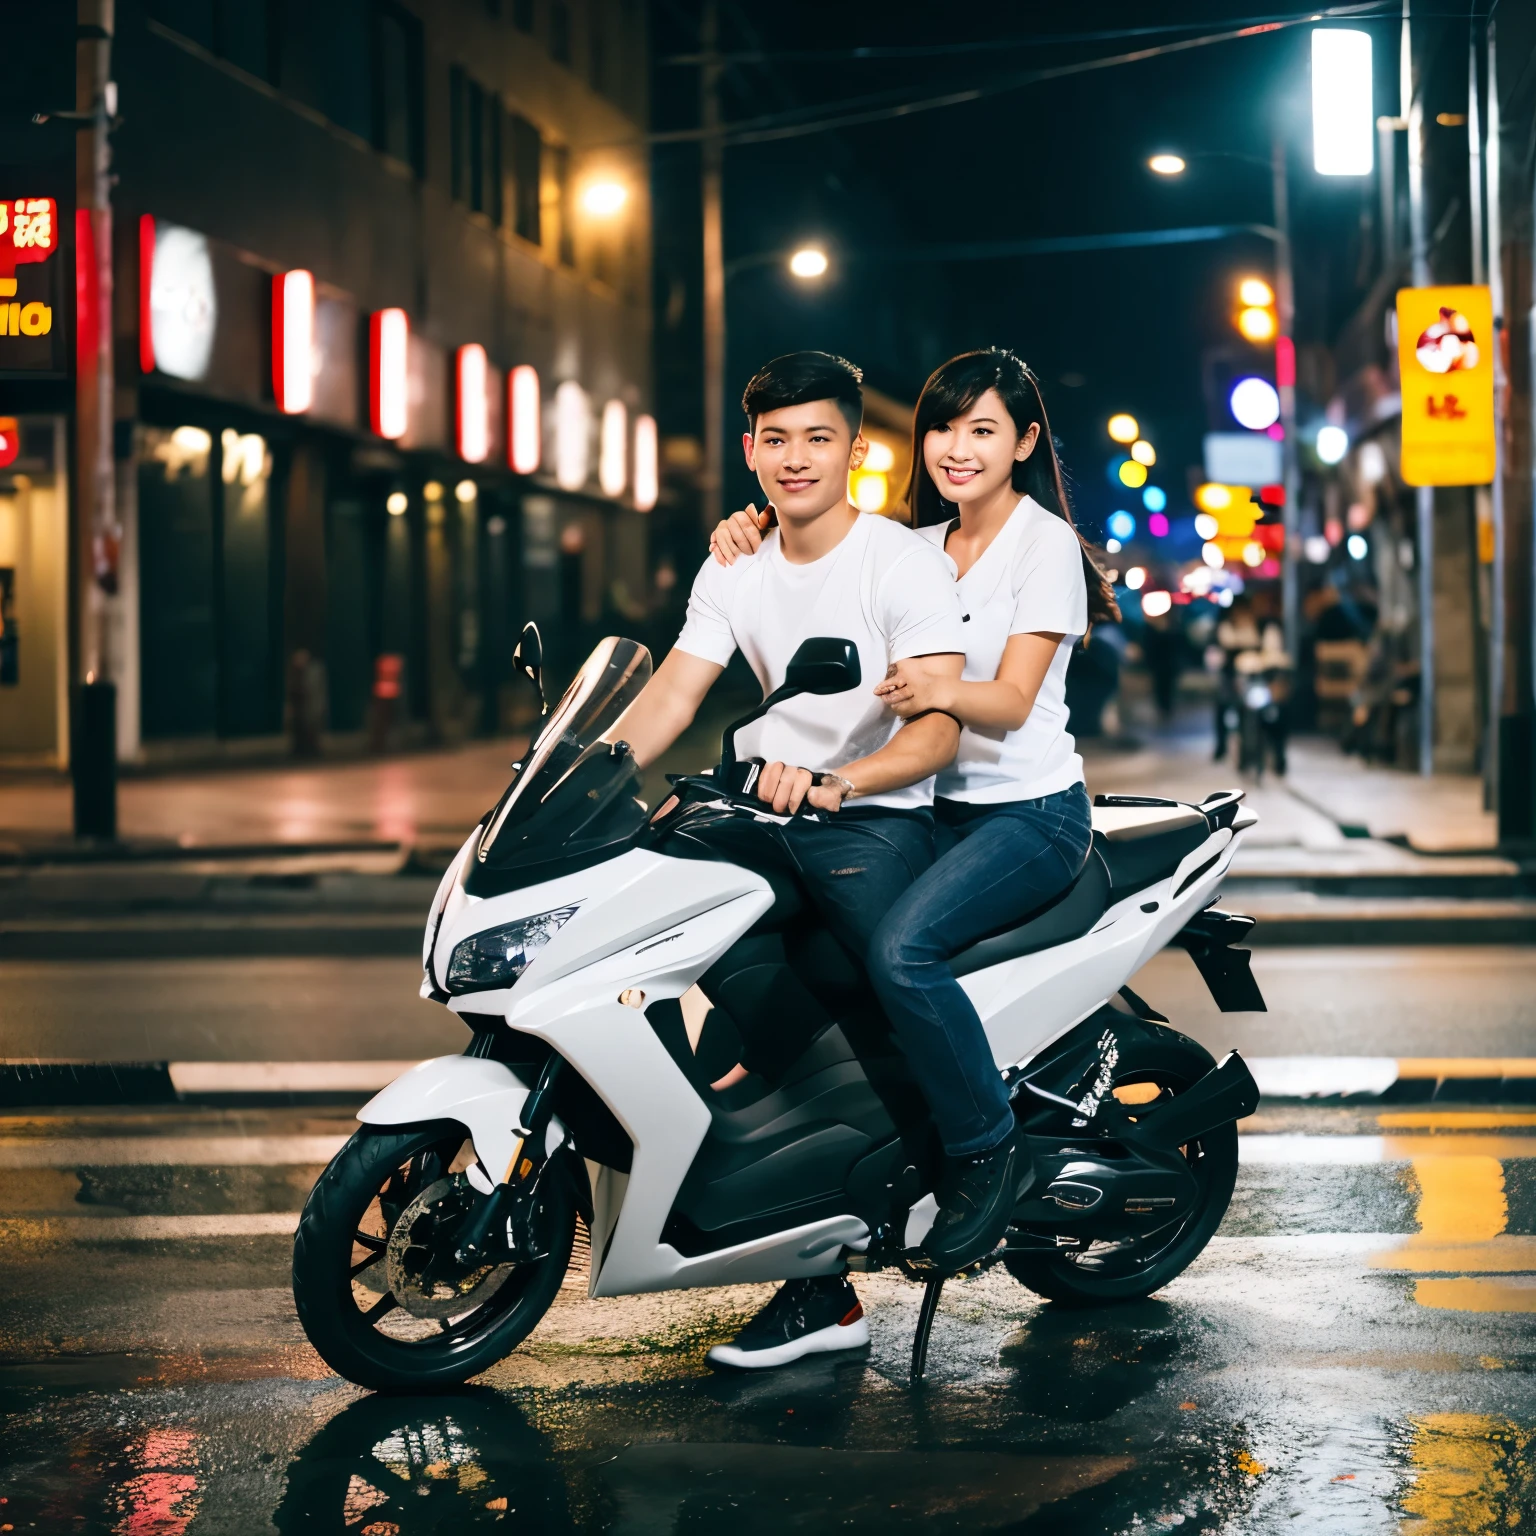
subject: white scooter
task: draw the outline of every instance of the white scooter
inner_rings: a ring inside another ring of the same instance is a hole
[[[314,1347],[339,1374],[370,1388],[417,1389],[464,1381],[513,1351],[551,1306],[571,1259],[579,1216],[589,1237],[592,1297],[900,1266],[928,1284],[912,1360],[918,1376],[943,1276],[923,1272],[918,1248],[934,1216],[940,1153],[921,1092],[885,1028],[862,970],[819,924],[796,882],[775,815],[749,792],[758,764],[734,761],[735,730],[790,695],[839,693],[860,685],[857,650],[845,640],[807,640],[789,666],[785,685],[727,732],[719,768],[680,779],[654,814],[637,797],[641,777],[628,746],[604,739],[652,672],[644,646],[610,637],[594,651],[443,878],[426,925],[422,994],[457,1012],[472,1035],[465,1053],[422,1062],[377,1094],[307,1200],[295,1244],[294,1287],[299,1317]],[[1100,796],[1092,852],[1072,888],[1025,921],[975,943],[952,962],[982,1018],[1032,1156],[1001,1260],[1022,1284],[1063,1304],[1140,1298],[1165,1285],[1197,1257],[1225,1214],[1237,1168],[1236,1120],[1257,1107],[1257,1086],[1236,1052],[1217,1063],[1125,985],[1147,959],[1172,942],[1187,948],[1223,1010],[1264,1008],[1239,941],[1253,921],[1209,908],[1243,831],[1258,819],[1231,790],[1198,804]],[[751,1038],[792,1041],[786,1071],[716,1095],[708,1086]],[[529,626],[517,657],[538,684],[538,636]]]

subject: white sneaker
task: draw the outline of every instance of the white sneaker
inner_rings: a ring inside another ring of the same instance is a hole
[[[855,1290],[845,1275],[789,1280],[730,1343],[714,1346],[706,1357],[713,1364],[742,1370],[767,1369],[785,1365],[811,1354],[856,1349],[869,1344],[868,1325]]]

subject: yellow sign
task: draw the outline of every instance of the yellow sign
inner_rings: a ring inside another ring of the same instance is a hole
[[[1495,472],[1492,348],[1495,344],[1489,289],[1478,284],[1398,290],[1397,299],[1398,342],[1402,409],[1402,478],[1409,484],[1419,486],[1457,486],[1490,484]]]

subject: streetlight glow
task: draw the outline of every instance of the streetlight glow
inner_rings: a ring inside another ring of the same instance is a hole
[[[1125,413],[1117,413],[1110,418],[1107,427],[1108,433],[1112,440],[1122,443],[1131,443],[1139,437],[1139,424],[1133,416]]]
[[[827,271],[829,263],[825,252],[815,247],[805,247],[794,252],[790,259],[789,266],[790,271],[795,277],[803,279],[812,279],[822,276]]]
[[[1349,449],[1349,438],[1346,429],[1329,423],[1318,430],[1315,446],[1318,458],[1325,464],[1333,465],[1342,461]]]
[[[1148,478],[1148,471],[1145,465],[1134,460],[1128,460],[1119,467],[1118,476],[1121,483],[1130,489],[1138,489],[1145,484]]]
[[[622,209],[628,198],[627,188],[621,183],[609,180],[601,180],[588,183],[581,196],[581,206],[586,213],[598,217],[611,217]]]
[[[1255,277],[1241,279],[1238,292],[1241,303],[1246,306],[1259,307],[1266,307],[1274,304],[1274,294],[1270,285],[1262,279]]]
[[[1138,439],[1132,445],[1129,451],[1132,458],[1135,462],[1143,466],[1148,467],[1155,465],[1157,456],[1154,447],[1147,441]]]
[[[1277,324],[1274,314],[1268,308],[1250,307],[1242,310],[1239,314],[1237,324],[1240,332],[1249,342],[1258,343],[1270,341],[1276,336]]]
[[[1312,106],[1315,171],[1322,176],[1368,176],[1374,168],[1374,114],[1372,98],[1372,46],[1370,33],[1358,30],[1329,28],[1312,31]]]
[[[1229,406],[1233,416],[1240,425],[1253,431],[1265,431],[1280,419],[1280,403],[1277,391],[1267,380],[1256,377],[1247,377],[1239,381],[1232,389],[1229,399]]]
[[[1176,154],[1163,153],[1152,156],[1148,162],[1149,168],[1158,175],[1171,176],[1181,174],[1186,168],[1186,161]]]

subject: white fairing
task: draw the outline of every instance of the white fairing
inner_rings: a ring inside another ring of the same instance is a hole
[[[502,1015],[511,1028],[545,1039],[600,1095],[634,1144],[629,1173],[587,1164],[593,1195],[591,1295],[612,1295],[829,1273],[870,1241],[865,1222],[851,1214],[819,1221],[691,1259],[661,1240],[663,1228],[711,1123],[711,1111],[674,1062],[641,1010],[659,999],[678,998],[773,904],[767,881],[740,866],[632,849],[605,863],[503,896],[477,900],[462,889],[472,838],[458,856],[428,924],[431,973],[441,985],[455,945],[477,933],[563,906],[577,908],[511,988],[454,996],[448,1005],[457,1012]],[[1112,997],[1192,916],[1210,903],[1236,848],[1234,832],[1220,829],[1187,856],[1172,876],[1117,902],[1084,937],[965,976],[961,983],[978,1007],[999,1068],[1026,1061]],[[504,1178],[526,1089],[504,1065],[476,1058],[451,1057],[421,1064],[372,1100],[359,1117],[371,1125],[454,1118],[465,1125],[491,1178]],[[928,1196],[911,1210],[907,1242],[921,1241],[935,1207]],[[1120,812],[1095,810],[1095,822],[1106,832]],[[1244,812],[1238,831],[1257,819]],[[551,1147],[566,1134],[552,1128]]]
[[[521,1122],[521,1110],[529,1091],[503,1063],[459,1055],[425,1060],[389,1084],[358,1112],[359,1121],[373,1126],[402,1125],[438,1120],[458,1121],[468,1130],[478,1158],[494,1183],[507,1179],[511,1162],[523,1144],[515,1129]],[[565,1129],[553,1121],[548,1132],[546,1151],[553,1152],[565,1139]]]

